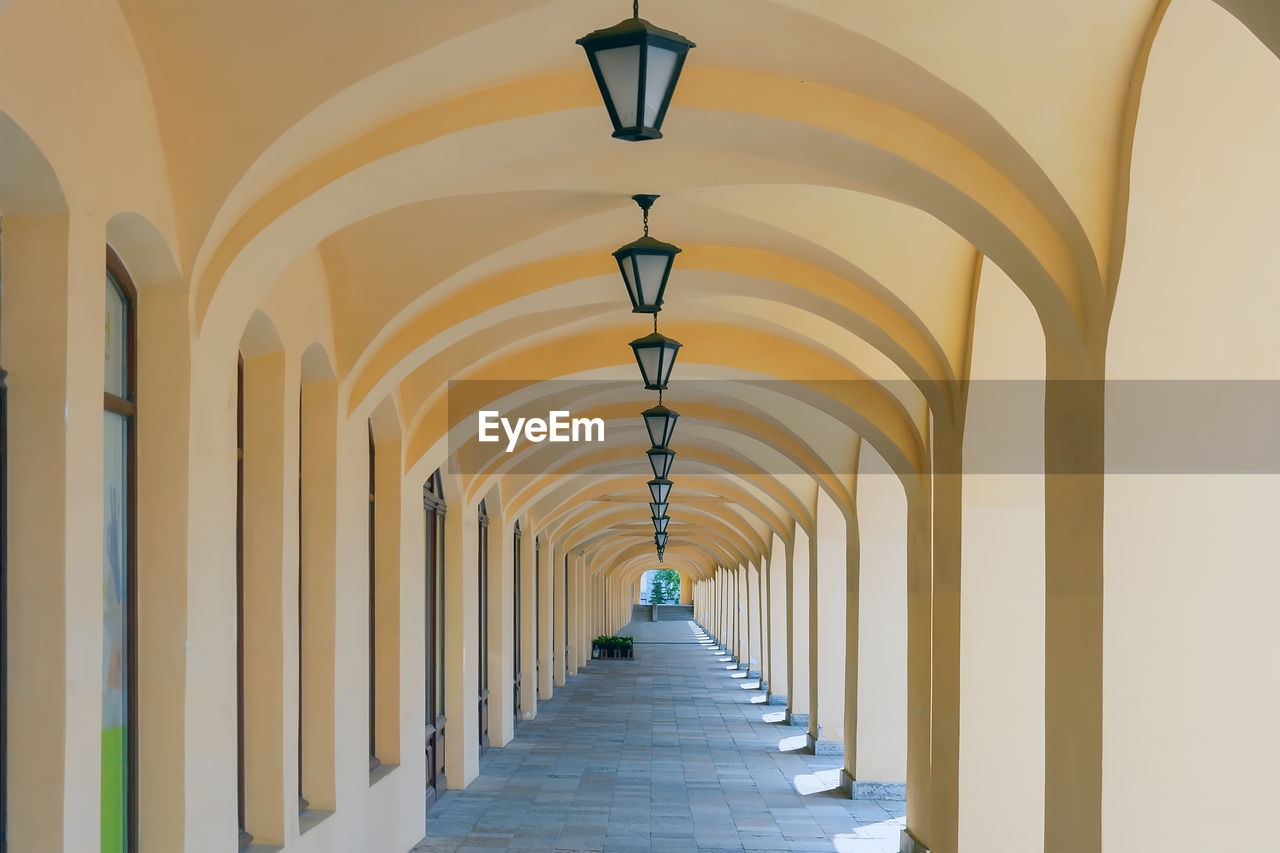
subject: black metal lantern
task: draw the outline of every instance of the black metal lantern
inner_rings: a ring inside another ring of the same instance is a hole
[[[630,342],[644,381],[646,390],[660,391],[666,389],[678,351],[681,346],[680,342],[662,335],[656,331],[648,335]]]
[[[664,550],[666,546],[668,538],[668,534],[664,532],[654,534],[655,543],[660,550]]]
[[[651,509],[651,515],[658,518],[666,516],[669,508],[669,503],[665,502],[650,502],[649,505]]]
[[[585,51],[614,128],[613,137],[630,141],[639,141],[662,138],[661,127],[688,51],[696,45],[678,33],[657,27],[638,16],[638,0],[633,3],[633,17],[610,28],[594,31],[576,41]]]
[[[670,519],[666,515],[661,517],[654,517],[650,519],[653,524],[655,529],[655,533],[665,533],[667,529]]]
[[[617,249],[613,254],[617,262],[635,313],[657,314],[661,309],[664,292],[668,282],[675,255],[682,251],[679,247],[649,237],[648,216],[649,210],[658,195],[636,195],[632,197],[644,212],[644,233],[642,237]]]
[[[664,447],[651,447],[646,453],[655,478],[661,479],[668,478],[676,452]]]
[[[656,478],[647,482],[654,503],[667,503],[671,489],[673,485],[671,480],[663,478]]]
[[[666,451],[680,414],[660,404],[642,412],[646,427],[653,446],[652,450]]]

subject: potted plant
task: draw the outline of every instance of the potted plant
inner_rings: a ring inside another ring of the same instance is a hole
[[[634,655],[633,646],[633,638],[624,636],[608,635],[601,635],[593,640],[592,649],[592,659],[633,659]]]

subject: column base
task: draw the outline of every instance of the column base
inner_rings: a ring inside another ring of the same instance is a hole
[[[844,745],[842,741],[836,741],[819,738],[815,740],[812,735],[808,735],[809,746],[812,754],[819,756],[840,757],[844,755]]]
[[[739,662],[738,667],[739,670],[749,670],[749,663]]]
[[[894,783],[852,780],[852,798],[862,800],[875,800],[906,801],[906,788],[905,783]]]
[[[787,721],[791,726],[807,728],[809,724],[809,713],[798,713],[788,712]]]
[[[900,832],[899,853],[930,853],[929,849],[922,845],[912,836],[908,830],[905,829]]]
[[[786,695],[772,694],[769,697],[768,704],[776,706],[786,706],[788,702]]]
[[[761,673],[757,671],[753,671],[749,669],[747,671],[747,680],[757,679],[761,679]]]

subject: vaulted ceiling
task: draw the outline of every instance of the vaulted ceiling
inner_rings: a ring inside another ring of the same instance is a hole
[[[1028,295],[1050,340],[1077,346],[1104,323],[1123,225],[1126,148],[1143,53],[1164,6],[1156,0],[970,0],[697,0],[643,0],[641,15],[696,40],[660,142],[615,141],[576,37],[630,15],[624,0],[384,0],[119,0],[150,82],[174,198],[177,237],[197,329],[240,328],[275,280],[307,252],[319,252],[331,306],[335,362],[350,414],[365,414],[390,397],[404,424],[407,472],[421,477],[453,455],[473,500],[500,487],[505,508],[626,577],[653,564],[639,411],[654,400],[641,389],[626,341],[647,332],[646,320],[631,314],[609,252],[639,233],[632,193],[662,193],[652,217],[654,235],[682,245],[661,328],[684,342],[669,402],[685,416],[676,434],[671,560],[692,574],[759,558],[773,538],[811,527],[819,488],[848,509],[859,437],[886,459],[908,488],[926,470],[929,417],[952,417],[962,405],[975,281],[983,256],[997,263]],[[606,448],[530,446],[510,456],[478,453],[472,410],[518,405],[603,416],[616,439]],[[1223,3],[1266,29],[1270,4]],[[489,379],[462,405],[448,383]]]

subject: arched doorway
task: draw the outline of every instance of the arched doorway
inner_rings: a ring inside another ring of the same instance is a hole
[[[659,570],[650,570],[643,573],[640,584],[640,604],[679,604],[681,599],[681,581],[679,573],[669,568]]]

